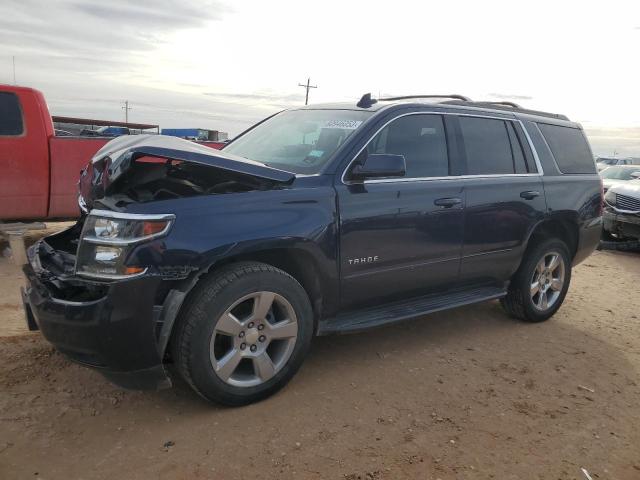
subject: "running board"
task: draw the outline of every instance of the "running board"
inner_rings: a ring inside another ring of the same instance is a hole
[[[382,305],[344,313],[332,318],[326,319],[319,324],[318,335],[326,335],[344,333],[350,333],[391,324],[408,319],[439,311],[466,305],[500,298],[506,296],[506,291],[496,287],[482,287],[469,290],[448,292],[443,294],[433,294],[421,297],[398,301]]]

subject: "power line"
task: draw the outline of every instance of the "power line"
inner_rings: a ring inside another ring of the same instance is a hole
[[[125,122],[128,123],[128,113],[130,109],[131,111],[131,107],[129,107],[129,103],[128,100],[125,100],[124,102],[124,106],[120,107],[125,110]]]
[[[312,88],[317,88],[319,87],[310,85],[310,77],[309,77],[306,84],[307,85],[298,83],[300,84],[297,85],[303,87],[307,90],[306,91],[305,105],[308,105],[309,94],[309,90]]]

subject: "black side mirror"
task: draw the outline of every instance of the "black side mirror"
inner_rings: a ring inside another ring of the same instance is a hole
[[[403,155],[387,154],[369,154],[362,163],[358,163],[351,169],[350,178],[354,180],[362,180],[372,178],[397,177],[404,177],[406,173],[406,163]]]

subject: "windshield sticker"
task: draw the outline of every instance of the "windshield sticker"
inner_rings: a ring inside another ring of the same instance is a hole
[[[313,150],[309,152],[307,156],[310,157],[320,157],[323,155],[324,151],[318,150]]]
[[[364,121],[348,120],[327,120],[323,128],[336,128],[348,130],[354,130],[358,128]]]

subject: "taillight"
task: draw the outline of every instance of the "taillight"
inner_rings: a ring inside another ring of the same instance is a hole
[[[599,215],[603,215],[604,209],[605,200],[604,197],[604,189],[603,180],[601,176],[600,178],[600,204]]]

